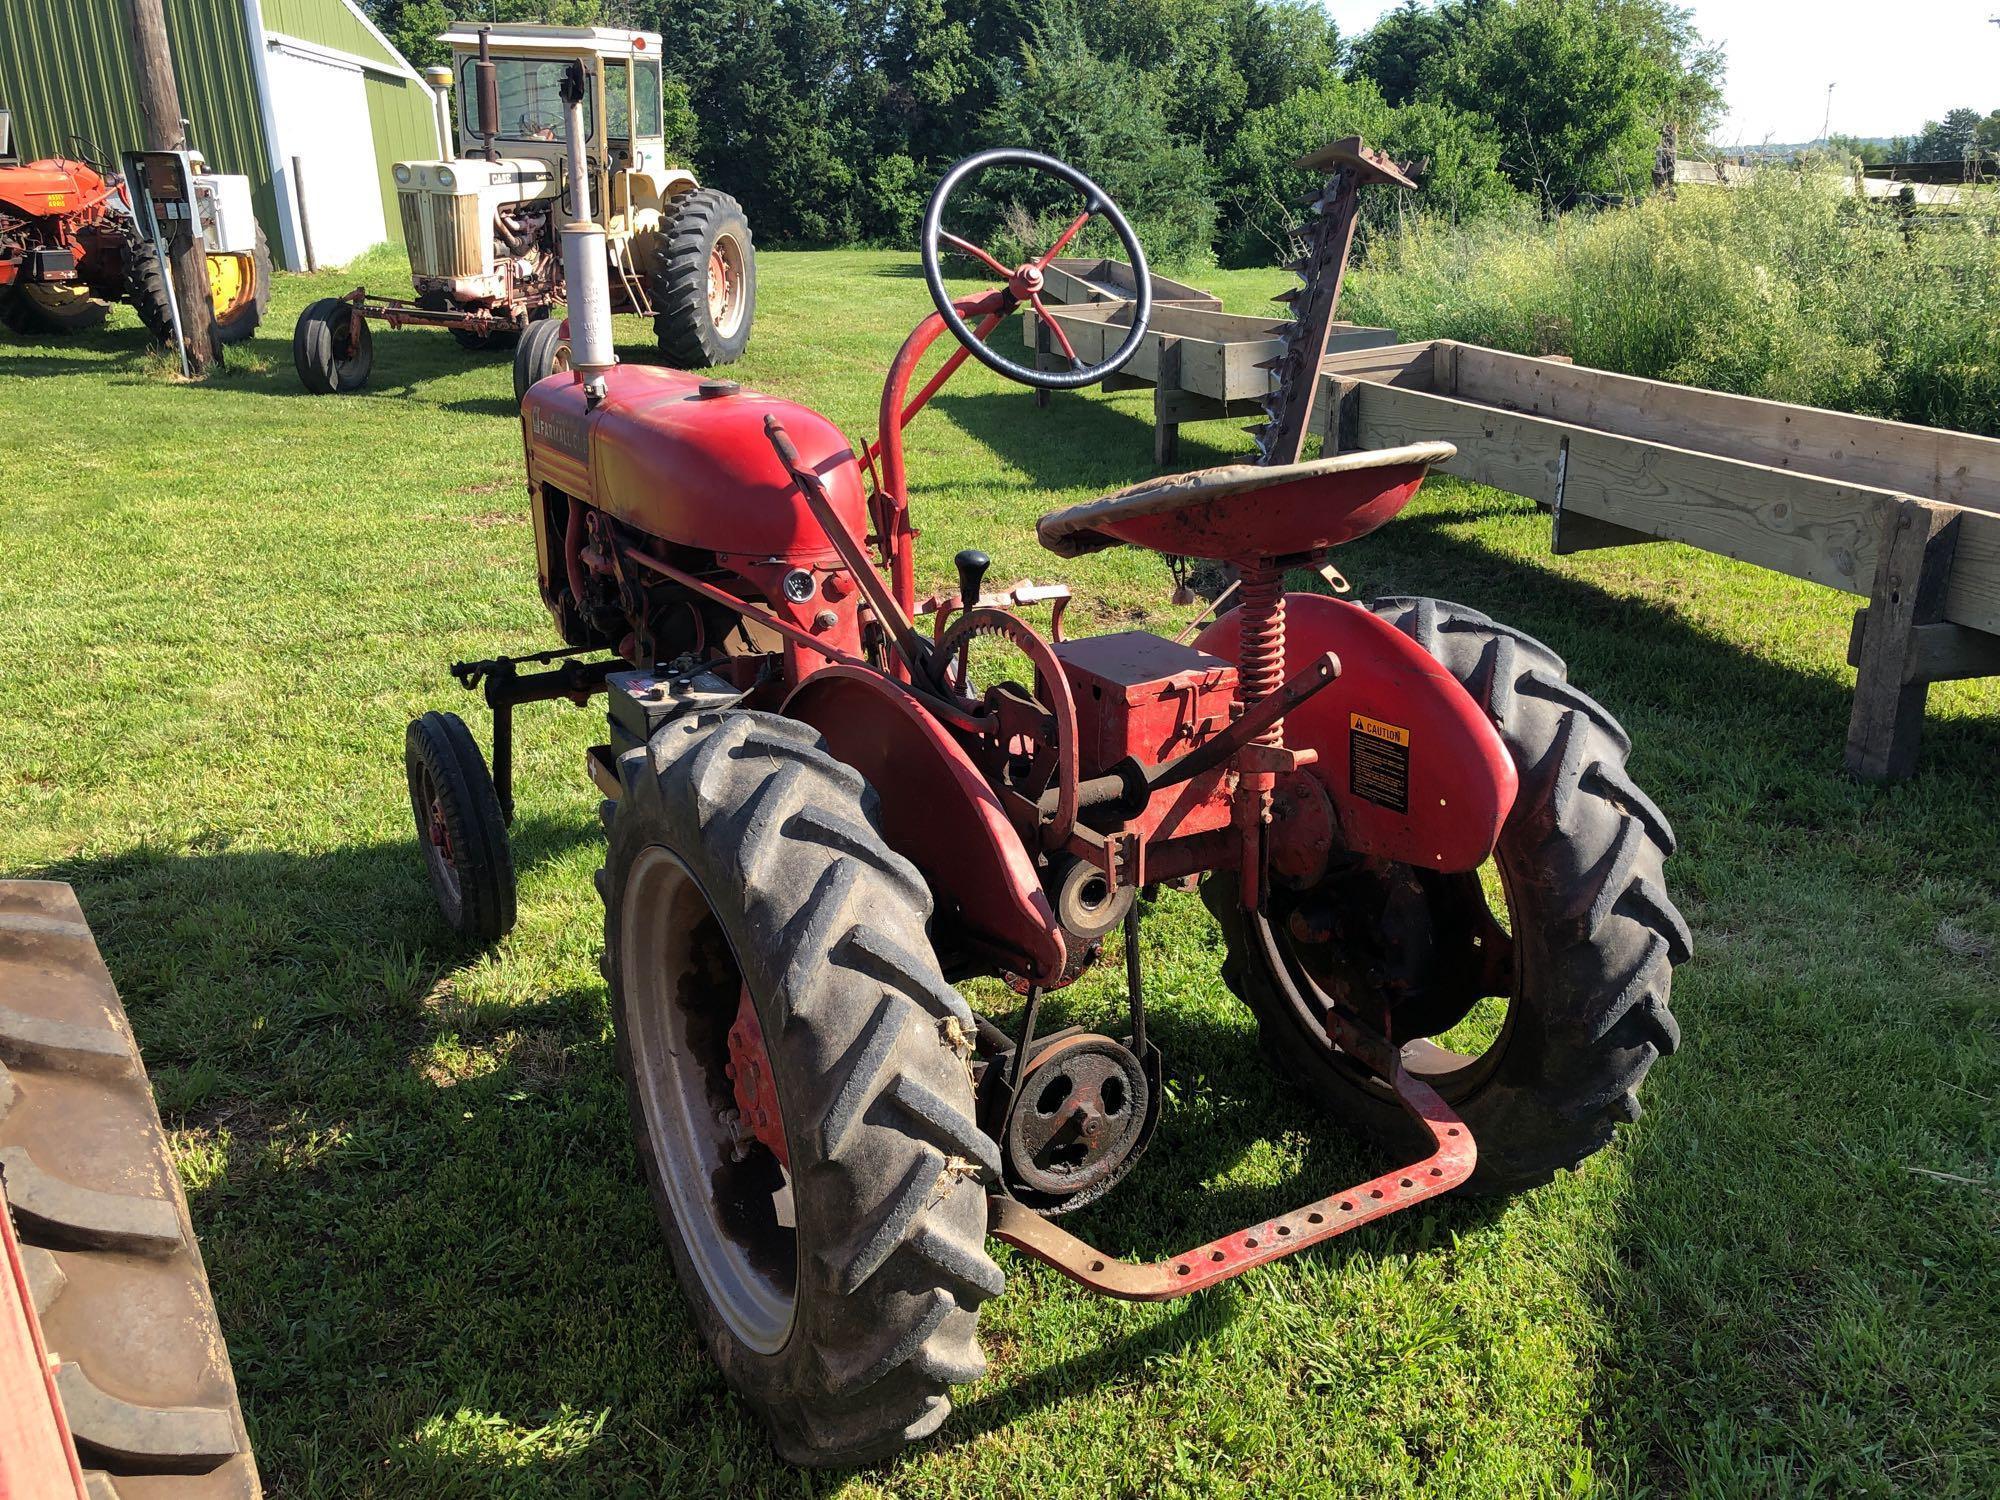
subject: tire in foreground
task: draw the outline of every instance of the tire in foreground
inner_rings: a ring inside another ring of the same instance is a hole
[[[982,1373],[977,1309],[1004,1284],[986,1249],[983,1177],[998,1173],[997,1147],[973,1123],[970,1010],[941,975],[925,934],[931,901],[920,875],[881,838],[875,793],[804,725],[769,714],[735,710],[690,714],[661,726],[648,746],[626,753],[600,888],[606,899],[606,974],[639,1155],[695,1318],[726,1379],[765,1420],[780,1456],[800,1464],[854,1464],[885,1456],[935,1431],[950,1411],[949,1389]],[[742,1105],[751,1095],[773,1101],[760,1125]]]
[[[19,1237],[30,1293],[51,1356],[65,1413],[96,1497],[172,1495],[194,1500],[254,1500],[260,1492],[229,1359],[174,1163],[125,1012],[73,892],[60,882],[0,881],[0,1190]]]

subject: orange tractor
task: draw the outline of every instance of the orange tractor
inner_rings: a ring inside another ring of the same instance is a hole
[[[484,941],[512,925],[511,711],[525,701],[608,699],[608,740],[588,757],[606,828],[603,964],[637,1147],[693,1316],[724,1376],[763,1417],[781,1454],[804,1464],[866,1462],[937,1430],[954,1386],[979,1376],[978,1309],[1004,1287],[989,1236],[1102,1295],[1155,1301],[1190,1294],[1450,1192],[1513,1192],[1542,1182],[1607,1144],[1654,1060],[1678,1044],[1668,986],[1691,940],[1662,883],[1669,825],[1625,771],[1628,737],[1547,647],[1471,609],[1417,597],[1356,604],[1285,586],[1400,512],[1450,444],[1309,456],[1315,394],[1363,184],[1408,180],[1356,141],[1303,163],[1324,173],[1255,462],[1155,479],[1040,520],[1039,539],[1063,558],[1121,545],[1234,564],[1240,580],[1220,617],[1175,641],[1141,630],[1066,638],[1062,586],[987,587],[985,553],[959,552],[956,589],[920,597],[903,431],[969,357],[1029,386],[1076,389],[1115,374],[1144,342],[1152,297],[1142,246],[1105,192],[1071,166],[1031,151],[987,151],[952,168],[929,203],[920,250],[934,306],[890,364],[875,437],[858,450],[819,412],[709,377],[615,364],[607,307],[572,298],[572,368],[533,384],[522,412],[540,586],[564,647],[453,668],[495,710],[493,772],[457,715],[426,713],[408,728],[405,769],[421,847],[446,917]],[[1153,1262],[1126,1262],[1059,1224],[1131,1174],[1167,1107],[1162,1040],[1145,1003],[1144,913],[1171,889],[1199,890],[1220,929],[1221,979],[1248,1005],[1276,1061],[1337,1119],[1381,1137],[1400,1166]],[[1017,307],[1039,308],[1046,267],[1095,219],[1115,232],[1136,275],[1127,339],[1100,363],[1047,371],[1013,361],[991,339]],[[1009,266],[946,224],[987,171],[1039,182],[1068,225],[1040,257]],[[1125,998],[1108,1025],[1049,1027],[1045,999],[1121,948]],[[955,983],[997,975],[1021,998],[1004,1016],[975,1014]],[[991,273],[987,291],[954,298],[942,276],[947,254]],[[576,265],[602,258],[587,212],[563,231]],[[925,352],[947,335],[960,345],[912,392]]]
[[[0,325],[21,336],[70,335],[102,325],[111,302],[129,302],[153,336],[164,342],[173,336],[173,309],[159,255],[137,226],[126,183],[89,144],[73,137],[69,148],[78,154],[20,163],[10,155],[10,119],[0,110]],[[225,344],[246,340],[257,327],[268,299],[271,269],[265,236],[251,214],[247,178],[201,173],[194,180],[206,237],[212,248],[206,258],[218,332]]]

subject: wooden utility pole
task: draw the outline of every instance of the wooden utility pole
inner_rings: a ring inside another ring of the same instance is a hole
[[[185,137],[162,0],[125,0],[147,150],[170,151],[185,149]],[[190,221],[191,236],[174,235],[168,238],[174,296],[178,308],[186,360],[191,374],[199,378],[222,365],[222,350],[215,325],[205,251],[198,218]]]

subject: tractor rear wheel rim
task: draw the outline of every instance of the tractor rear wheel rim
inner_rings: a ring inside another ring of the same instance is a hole
[[[21,282],[20,290],[24,298],[46,312],[60,314],[92,299],[88,288],[80,283],[69,284],[36,282]]]
[[[770,1148],[754,1139],[736,1115],[728,1035],[745,991],[741,968],[705,894],[684,863],[657,844],[638,854],[626,879],[621,918],[622,989],[632,997],[630,1043],[643,1117],[681,1241],[711,1303],[739,1340],[758,1353],[773,1354],[785,1345],[795,1320],[798,1277],[798,1238],[781,1206],[789,1202],[790,1181]]]
[[[255,272],[250,257],[234,253],[209,253],[206,258],[214,316],[220,320],[228,320],[253,298],[255,290]]]
[[[1522,991],[1521,956],[1517,948],[1512,954],[1511,983],[1505,995],[1506,1013],[1493,1040],[1474,1054],[1460,1053],[1425,1037],[1400,1043],[1403,1068],[1438,1091],[1448,1101],[1460,1099],[1484,1081],[1497,1066],[1510,1041]],[[1290,935],[1260,912],[1249,917],[1254,940],[1263,947],[1268,969],[1290,1005],[1311,1030],[1324,1035],[1325,1019],[1337,1003],[1321,984]],[[1386,1098],[1394,1098],[1388,1082],[1328,1041],[1328,1054],[1334,1063]],[[1503,866],[1499,873],[1511,923],[1515,906]],[[1367,1026],[1380,1027],[1381,1015],[1356,1015]]]
[[[744,258],[742,246],[734,236],[726,233],[718,237],[710,251],[708,267],[707,292],[710,321],[717,335],[724,338],[734,336],[744,313]]]

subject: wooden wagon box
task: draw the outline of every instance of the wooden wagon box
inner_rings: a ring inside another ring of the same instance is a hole
[[[1849,643],[1859,676],[1847,750],[1849,769],[1872,780],[1900,777],[1914,769],[1926,686],[1931,681],[2000,674],[2000,440],[1703,390],[1438,340],[1335,355],[1326,362],[1314,418],[1330,452],[1439,439],[1457,444],[1459,454],[1442,471],[1532,498],[1552,512],[1552,543],[1558,553],[1663,540],[1678,541],[1869,598]]]
[[[1176,461],[1180,423],[1229,418],[1262,419],[1261,399],[1272,387],[1271,371],[1258,367],[1281,353],[1279,336],[1287,320],[1230,314],[1156,302],[1141,345],[1124,368],[1102,384],[1107,391],[1149,386],[1154,389],[1155,461],[1163,466]],[[1085,363],[1100,363],[1122,343],[1134,317],[1132,302],[1099,302],[1050,308],[1050,317]],[[1328,342],[1329,352],[1348,352],[1396,344],[1392,330],[1336,322]],[[1064,369],[1070,364],[1042,320],[1031,311],[1024,317],[1024,338],[1041,368]]]
[[[1130,265],[1118,260],[1066,257],[1054,259],[1045,270],[1044,302],[1068,305],[1127,301],[1136,299],[1136,282]],[[1221,312],[1221,299],[1208,291],[1154,274],[1151,278],[1155,306],[1171,305]]]

